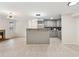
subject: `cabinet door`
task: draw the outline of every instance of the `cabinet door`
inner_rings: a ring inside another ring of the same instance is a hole
[[[53,25],[53,27],[56,27],[57,25],[57,21],[53,20],[55,21],[52,21]]]
[[[61,20],[57,20],[57,27],[61,27]]]
[[[51,31],[50,33],[50,37],[57,37],[57,31]]]
[[[61,33],[62,32],[58,31],[58,38],[61,39]]]
[[[51,21],[45,21],[44,23],[45,27],[52,27],[53,26],[53,22]]]
[[[57,25],[56,21],[52,21],[48,20],[50,21],[45,21],[44,24],[45,27],[56,27]]]

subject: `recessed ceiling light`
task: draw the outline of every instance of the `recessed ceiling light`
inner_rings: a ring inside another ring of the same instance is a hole
[[[70,2],[69,1],[68,6],[72,6],[77,4],[79,2],[73,1],[75,2]]]

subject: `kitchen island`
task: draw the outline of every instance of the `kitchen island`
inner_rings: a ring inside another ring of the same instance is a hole
[[[40,28],[27,28],[26,31],[27,44],[49,44],[49,30],[48,29]]]

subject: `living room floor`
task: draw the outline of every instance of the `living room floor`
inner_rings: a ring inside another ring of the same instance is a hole
[[[26,39],[24,38],[14,38],[16,39],[5,40],[7,41],[0,42],[0,56],[3,57],[63,57],[61,56],[66,57],[66,56],[69,57],[74,57],[79,56],[79,46],[73,44],[67,45],[63,45],[61,40],[57,38],[50,38],[50,44],[28,44],[26,43]]]

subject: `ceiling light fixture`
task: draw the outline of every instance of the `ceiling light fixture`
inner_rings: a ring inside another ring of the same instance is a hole
[[[14,19],[14,15],[11,11],[7,17],[9,19]]]
[[[68,6],[72,6],[77,4],[79,2],[74,1],[73,2],[69,2],[68,5]]]

